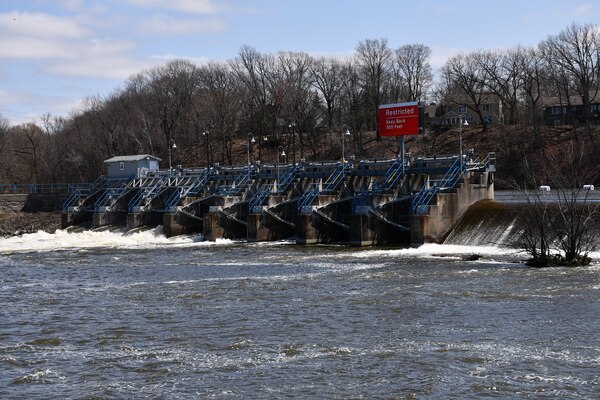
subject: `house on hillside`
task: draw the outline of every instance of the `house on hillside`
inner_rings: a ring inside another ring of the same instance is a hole
[[[582,100],[580,96],[572,96],[568,98],[552,97],[547,97],[542,99],[543,109],[543,119],[545,124],[549,126],[570,125],[581,125],[586,123],[586,117]],[[591,104],[590,105],[590,122],[595,125],[600,124],[600,93],[590,93]]]
[[[501,123],[504,121],[502,103],[499,97],[494,94],[487,94],[483,96],[479,105],[481,116],[475,111],[477,107],[464,95],[459,96],[455,95],[448,98],[450,99],[446,104],[436,105],[435,116],[431,120],[432,125],[451,126],[459,125],[460,116],[463,115],[465,120],[471,125],[475,125]],[[427,115],[432,114],[431,109]]]
[[[144,176],[149,172],[158,171],[159,167],[160,158],[146,154],[140,155],[129,155],[113,157],[104,161],[106,168],[106,174],[107,178],[132,178]]]

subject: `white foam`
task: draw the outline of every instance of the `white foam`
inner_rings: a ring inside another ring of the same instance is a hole
[[[137,232],[129,234],[123,231],[87,231],[72,233],[63,230],[59,230],[52,234],[42,231],[4,239],[0,239],[0,254],[36,251],[47,251],[75,249],[80,250],[103,248],[111,248],[126,249],[130,248],[143,249],[161,247],[197,247],[215,245],[227,245],[235,242],[227,239],[220,239],[215,242],[202,242],[202,236],[180,236],[168,238],[162,233],[162,226],[151,230]]]
[[[387,250],[365,250],[354,253],[353,256],[359,258],[389,257],[392,258],[418,258],[441,257],[451,257],[462,258],[462,256],[475,254],[492,257],[497,256],[505,257],[519,255],[514,249],[490,246],[471,246],[444,244],[425,244],[417,248],[411,248]],[[341,256],[347,257],[349,255],[345,253]]]

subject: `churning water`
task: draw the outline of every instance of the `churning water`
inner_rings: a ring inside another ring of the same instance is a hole
[[[128,235],[119,232],[41,233],[0,240],[0,399],[70,398],[81,399],[144,398],[162,399],[193,398],[491,398],[599,398],[600,388],[600,267],[531,269],[518,262],[524,256],[506,248],[492,246],[426,245],[416,249],[357,249],[333,246],[302,247],[287,243],[250,244],[225,241],[207,244],[196,237],[166,238],[157,230]],[[476,261],[463,260],[474,253],[482,257]]]

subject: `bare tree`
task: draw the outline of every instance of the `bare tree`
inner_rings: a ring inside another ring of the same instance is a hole
[[[536,143],[539,146],[541,142],[540,134],[541,116],[541,102],[546,79],[546,75],[541,54],[536,48],[530,48],[526,49],[521,49],[519,53],[520,55],[519,65],[520,73],[520,79],[522,82],[522,95],[525,105],[525,113],[529,118],[527,122],[533,126]]]
[[[209,132],[206,140],[215,141],[219,144],[211,146],[218,154],[222,163],[233,164],[233,146],[234,134],[239,117],[239,95],[240,85],[238,79],[225,64],[212,63],[200,68],[200,74],[201,90],[195,105],[198,128]],[[211,143],[207,142],[207,147]]]
[[[333,132],[335,109],[339,107],[340,95],[343,86],[342,77],[342,65],[340,61],[334,58],[318,58],[312,65],[312,73],[314,85],[320,94],[325,104],[327,120],[327,128],[329,133]]]
[[[10,126],[9,121],[0,115],[0,154],[1,154],[5,147],[7,142],[7,136],[9,132],[10,128]]]
[[[163,67],[159,67],[146,72],[148,81],[146,89],[148,94],[149,110],[158,120],[165,142],[164,158],[171,139],[177,141],[181,139],[180,144],[189,145],[191,140],[187,127],[191,119],[194,96],[198,87],[198,70],[196,66],[188,61],[180,60],[173,60]]]
[[[461,54],[449,59],[442,69],[442,79],[451,87],[446,91],[449,97],[448,101],[460,105],[468,107],[476,113],[481,121],[484,133],[487,130],[487,124],[483,117],[482,110],[483,103],[486,96],[485,87],[485,74],[474,54],[467,55]]]
[[[377,123],[377,116],[378,108],[384,97],[384,91],[385,83],[389,76],[390,66],[392,58],[392,52],[387,43],[387,39],[369,39],[359,42],[356,48],[356,52],[357,66],[364,90],[367,109],[368,109],[368,127],[378,130]],[[358,146],[363,146],[360,142]]]
[[[588,257],[588,253],[594,249],[596,235],[598,226],[594,226],[594,221],[600,210],[600,204],[591,202],[589,189],[584,188],[584,185],[597,180],[600,170],[598,164],[586,159],[584,150],[574,142],[568,148],[552,149],[546,152],[546,158],[548,162],[550,181],[558,190],[558,211],[552,227],[559,247],[567,263],[580,263]]]
[[[15,128],[15,145],[13,151],[16,156],[23,161],[26,167],[20,171],[21,182],[31,182],[32,179],[35,183],[41,182],[41,178],[44,171],[40,168],[44,164],[43,160],[44,144],[44,136],[40,128],[33,123],[28,123]]]
[[[305,145],[304,134],[315,127],[316,122],[309,118],[314,115],[312,108],[313,104],[312,79],[311,71],[313,60],[307,53],[297,52],[283,52],[278,54],[278,62],[282,72],[283,81],[286,95],[284,97],[284,109],[288,112],[284,113],[290,116],[290,120],[296,122],[298,129],[300,148],[300,158],[304,158],[304,147]]]
[[[239,93],[242,100],[241,105],[244,109],[247,130],[258,132],[268,132],[273,124],[272,119],[272,114],[273,108],[277,107],[273,93],[273,88],[274,84],[277,80],[272,76],[275,72],[273,57],[259,53],[257,50],[249,46],[243,46],[240,50],[237,58],[229,62],[232,70],[243,85],[243,90]]]
[[[584,116],[590,138],[595,145],[591,127],[591,104],[598,96],[600,77],[600,33],[596,24],[581,25],[573,24],[555,36],[551,36],[541,44],[548,64],[552,69],[556,71],[556,75],[570,85],[575,93],[580,97]]]
[[[406,88],[406,101],[419,101],[424,99],[432,83],[433,78],[432,69],[429,60],[431,56],[431,49],[423,44],[412,44],[402,46],[395,51],[395,55],[394,64],[397,68],[400,80]]]
[[[7,182],[9,181],[6,177],[11,161],[12,155],[8,149],[9,138],[10,132],[10,126],[9,121],[0,115],[0,181]]]
[[[355,61],[351,61],[342,67],[342,81],[343,83],[340,96],[340,109],[339,107],[340,116],[338,119],[342,125],[347,124],[355,134],[351,137],[356,140],[361,138],[361,133],[366,121],[370,117],[371,111],[370,107],[365,108],[363,101],[365,94],[365,90],[362,84],[358,68]],[[338,129],[341,130],[343,126],[339,126]]]
[[[519,101],[519,96],[523,83],[521,76],[521,60],[522,58],[520,49],[503,50],[477,52],[473,56],[485,75],[483,81],[488,91],[497,95],[503,105],[503,109],[508,117],[506,122],[512,125],[516,123],[516,118]],[[503,115],[498,115],[498,119],[502,122],[504,121]]]
[[[595,249],[597,236],[600,231],[598,220],[600,204],[591,201],[589,188],[583,185],[598,180],[600,167],[586,159],[585,152],[576,142],[572,142],[566,152],[564,148],[548,148],[544,153],[543,159],[547,166],[546,181],[552,188],[554,193],[537,190],[538,181],[534,175],[530,173],[521,188],[527,198],[528,206],[524,209],[525,229],[522,235],[516,242],[517,247],[522,248],[532,256],[530,263],[536,266],[544,266],[555,264],[571,266],[586,265],[590,262],[589,253]]]

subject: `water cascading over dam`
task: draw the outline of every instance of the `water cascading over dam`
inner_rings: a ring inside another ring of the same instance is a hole
[[[444,244],[471,246],[482,246],[513,247],[515,243],[523,233],[530,222],[526,217],[528,210],[528,200],[525,194],[514,191],[496,191],[494,200],[486,200],[480,201],[470,206],[461,219],[445,240]],[[587,206],[594,207],[600,203],[600,192],[592,191],[584,195]],[[558,207],[558,195],[555,191],[544,198],[550,208]],[[595,227],[600,226],[600,215],[596,215],[590,223]],[[595,240],[600,246],[600,236]]]

